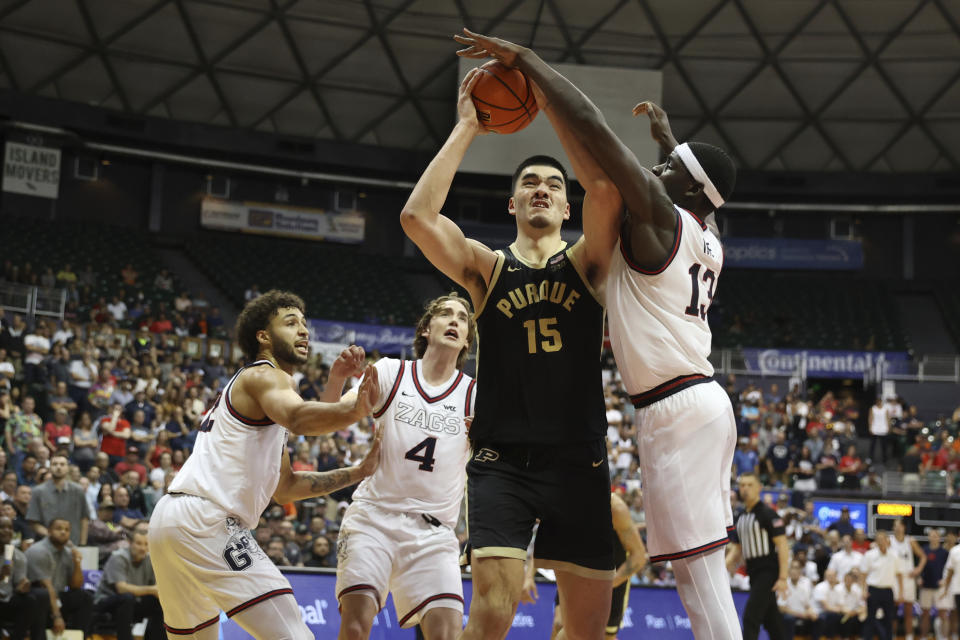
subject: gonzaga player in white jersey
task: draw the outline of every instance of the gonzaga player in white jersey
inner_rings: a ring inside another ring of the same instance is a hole
[[[459,371],[474,339],[475,327],[468,300],[450,294],[431,301],[417,327],[414,349],[417,361],[383,358],[374,365],[379,373],[381,402],[374,410],[378,434],[382,432],[383,448],[379,469],[359,486],[340,526],[336,591],[341,608],[340,639],[367,640],[373,621],[391,591],[401,628],[419,624],[427,640],[454,640],[462,628],[463,603],[458,541],[454,532],[464,491],[466,464],[470,455],[466,418],[471,417],[475,380]]]
[[[310,351],[301,298],[288,292],[270,291],[246,304],[237,321],[237,337],[246,357],[254,362],[237,372],[202,419],[194,451],[152,513],[149,531],[151,557],[169,638],[217,639],[219,612],[223,611],[257,639],[306,639],[315,637],[303,622],[289,583],[249,535],[272,498],[283,503],[329,493],[358,481],[375,470],[379,448],[377,440],[361,466],[322,473],[292,472],[285,448],[288,433],[318,435],[346,427],[369,414],[379,398],[378,372],[370,366],[355,396],[335,403],[304,402],[295,391],[291,374],[296,366],[306,362]]]
[[[539,109],[546,111],[568,154],[576,156],[581,146],[619,191],[626,211],[598,219],[607,209],[584,207],[584,237],[610,242],[605,296],[614,351],[622,377],[638,408],[642,476],[648,525],[648,548],[651,562],[671,559],[679,591],[696,638],[740,638],[742,634],[730,590],[722,548],[732,519],[729,508],[730,471],[736,435],[732,408],[721,386],[710,381],[708,309],[715,292],[723,255],[716,233],[703,224],[732,192],[737,170],[722,149],[703,143],[676,144],[662,109],[646,102],[634,110],[650,114],[654,138],[669,156],[665,162],[648,171],[615,135],[590,99],[528,48],[466,31],[454,39],[468,47],[457,54],[473,58],[492,57],[523,72],[535,84]]]
[[[906,640],[913,640],[913,606],[917,599],[917,577],[922,573],[927,561],[926,554],[915,538],[906,534],[906,528],[902,519],[898,518],[893,524],[893,534],[890,538],[890,548],[900,559],[900,565],[903,569],[902,578],[902,593],[896,580],[894,584],[894,601],[903,603],[903,628],[901,633]],[[915,567],[914,555],[921,560]]]

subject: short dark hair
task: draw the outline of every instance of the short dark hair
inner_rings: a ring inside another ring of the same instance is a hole
[[[517,166],[512,178],[511,189],[511,194],[515,189],[517,183],[521,176],[522,171],[527,167],[534,165],[547,165],[555,168],[560,172],[563,179],[565,190],[568,183],[568,176],[564,167],[560,161],[550,156],[544,155],[535,155],[526,159]]]
[[[68,519],[61,517],[52,517],[48,522],[47,528],[52,528],[57,521],[65,522],[70,527],[71,523]]]
[[[239,345],[245,356],[249,361],[255,360],[260,349],[256,335],[258,331],[265,330],[280,308],[296,308],[305,314],[305,306],[303,300],[298,296],[291,292],[276,290],[271,290],[247,303],[239,315],[236,324],[236,334]]]
[[[723,149],[707,143],[693,141],[688,144],[701,166],[716,188],[722,198],[726,201],[732,193],[735,185],[737,170],[732,160]]]
[[[468,334],[466,338],[467,345],[458,356],[456,365],[458,369],[462,367],[469,352],[473,345],[476,333],[476,323],[470,301],[460,296],[455,292],[438,297],[426,303],[424,312],[417,324],[413,343],[415,358],[422,358],[426,351],[428,340],[422,334],[426,329],[432,319],[441,309],[444,303],[452,300],[460,303],[465,307],[468,317]]]

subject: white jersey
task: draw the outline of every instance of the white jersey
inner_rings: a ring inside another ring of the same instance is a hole
[[[659,386],[691,375],[711,377],[715,371],[708,359],[711,349],[711,333],[707,320],[707,312],[715,293],[723,261],[723,251],[720,241],[701,221],[688,211],[676,206],[678,222],[675,244],[665,264],[658,269],[648,270],[633,264],[620,242],[614,252],[606,285],[606,295],[611,343],[624,384],[631,395],[642,394]]]
[[[901,570],[905,575],[914,569],[915,564],[912,543],[912,539],[909,535],[905,535],[903,541],[898,541],[895,536],[890,535],[889,539],[890,545],[890,549],[897,555],[900,560],[900,564]]]
[[[385,357],[377,362],[382,402],[373,413],[379,428],[384,429],[380,463],[376,472],[361,483],[353,495],[353,500],[373,503],[382,509],[431,516],[450,527],[456,526],[466,477],[465,467],[470,455],[465,418],[473,413],[474,379],[458,371],[436,388],[427,384],[422,374],[420,361],[404,361]]]
[[[230,397],[233,383],[245,368],[241,368],[228,383],[211,408],[203,415],[192,454],[170,484],[169,492],[189,494],[206,498],[241,520],[248,529],[256,528],[261,514],[268,505],[279,482],[281,462],[287,437],[287,430],[268,419],[253,420],[238,413],[231,404]],[[246,366],[275,366],[265,359]]]

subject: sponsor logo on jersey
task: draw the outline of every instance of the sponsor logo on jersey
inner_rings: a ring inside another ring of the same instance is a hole
[[[711,242],[705,237],[703,241],[703,252],[708,256],[715,258],[717,258],[717,255],[714,250]]]

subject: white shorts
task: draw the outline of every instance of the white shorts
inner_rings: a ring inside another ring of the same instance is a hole
[[[172,635],[188,635],[218,623],[221,609],[229,617],[269,598],[293,594],[290,583],[260,548],[241,522],[208,499],[187,495],[165,495],[156,505],[149,524],[150,557],[156,575],[159,597],[168,633]],[[313,639],[313,635],[302,621],[304,639]]]
[[[917,579],[904,574],[903,579],[904,593],[902,598],[899,592],[898,581],[895,580],[893,586],[894,600],[898,602],[902,600],[903,602],[912,603],[916,602],[917,598],[917,585],[916,580]]]
[[[950,610],[954,609],[954,596],[948,592],[946,595],[941,596],[943,589],[939,587],[937,588],[921,588],[920,592],[919,601],[920,607],[925,610],[934,608],[939,611]]]
[[[733,522],[730,500],[731,469],[736,441],[736,425],[731,404],[726,392],[715,381],[692,386],[637,410],[640,467],[647,526],[647,547],[652,562],[680,559],[726,545]]]
[[[368,502],[356,501],[350,505],[342,521],[337,546],[338,563],[336,589],[338,601],[346,594],[354,592],[362,593],[376,600],[379,608],[384,606],[388,592],[392,593],[397,617],[402,628],[416,625],[427,610],[438,607],[451,608],[463,613],[462,581],[459,563],[459,545],[455,534],[449,527],[431,525],[419,515],[384,510]]]

